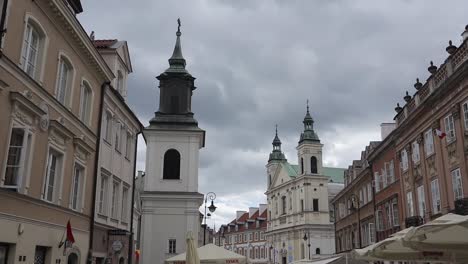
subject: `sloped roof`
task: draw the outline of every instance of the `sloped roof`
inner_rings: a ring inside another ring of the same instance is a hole
[[[343,168],[327,167],[323,167],[323,175],[329,177],[329,182],[340,183],[344,183],[344,175],[345,169]],[[295,164],[291,164],[287,162],[283,162],[282,164],[285,169],[290,177],[296,177],[299,175],[299,171],[300,171],[299,165]]]
[[[92,41],[94,46],[99,49],[100,48],[109,48],[119,40],[115,39],[104,39],[102,40],[94,40]]]

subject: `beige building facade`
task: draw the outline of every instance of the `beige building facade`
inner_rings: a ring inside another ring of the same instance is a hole
[[[40,0],[34,1],[24,0],[4,1],[0,4],[6,4],[5,22],[3,26],[6,30],[2,37],[0,59],[0,138],[0,192],[0,264],[25,263],[86,263],[91,242],[90,235],[93,224],[93,193],[98,147],[97,143],[100,120],[100,105],[103,87],[116,77],[96,49],[77,19],[76,14],[82,12],[80,0]],[[66,226],[69,220],[75,243],[70,247],[65,247]]]

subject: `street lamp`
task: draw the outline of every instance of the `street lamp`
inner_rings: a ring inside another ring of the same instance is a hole
[[[307,244],[308,248],[308,254],[309,252],[308,256],[309,261],[310,259],[310,246],[311,248],[310,239],[310,234],[309,237],[309,243]],[[307,234],[305,232],[304,235],[303,239],[306,243],[307,242],[308,238]]]
[[[351,199],[351,203],[350,210],[353,211],[357,211],[358,223],[358,232],[359,244],[359,248],[362,248],[361,241],[361,234],[360,217],[360,202],[357,196],[353,193],[350,197]],[[355,200],[357,203],[357,208],[355,207],[354,202]]]
[[[211,216],[211,214],[206,212],[208,199],[211,201],[211,205],[208,208],[211,213],[214,213],[217,207],[214,205],[214,201],[216,197],[216,194],[213,192],[208,192],[205,196],[205,205],[204,222],[203,226],[204,230],[204,234],[203,245],[206,245],[206,229],[207,225],[206,222],[207,216]]]

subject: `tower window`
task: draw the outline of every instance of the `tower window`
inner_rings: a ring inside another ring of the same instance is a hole
[[[316,174],[317,174],[317,158],[314,156],[312,156],[311,159],[311,173]]]
[[[180,179],[180,155],[178,151],[174,149],[170,149],[165,153],[164,157],[163,178],[164,179],[176,180]]]
[[[178,113],[179,109],[179,97],[177,96],[171,96],[171,113]]]
[[[316,254],[319,255],[320,255],[320,248],[316,248]]]
[[[303,158],[301,158],[301,174],[304,174],[304,165]]]
[[[317,199],[313,199],[313,210],[314,212],[318,212],[319,210],[319,200]]]

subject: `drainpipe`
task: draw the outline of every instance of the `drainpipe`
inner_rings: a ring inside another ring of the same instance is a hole
[[[136,179],[135,175],[133,175],[133,185],[132,189],[131,208],[130,231],[129,239],[128,260],[128,264],[132,264],[132,260],[133,260],[132,256],[133,248],[133,235],[134,237],[133,231],[133,227],[134,223],[133,219],[134,209],[134,199]],[[140,130],[135,136],[135,140],[134,157],[134,161],[133,172],[137,171],[136,170],[137,153],[138,135],[142,133],[141,132],[142,128],[140,126]]]
[[[106,88],[108,88],[110,84],[110,81],[105,81],[101,86],[101,95],[99,108],[98,129],[96,144],[95,166],[94,175],[93,189],[92,196],[92,209],[90,226],[89,249],[87,263],[91,264],[93,258],[92,254],[93,250],[94,222],[95,222],[96,196],[97,182],[99,167],[99,162],[101,137],[102,123],[102,119],[104,104],[104,100]]]
[[[373,206],[374,222],[374,243],[378,242],[377,241],[377,230],[376,213],[376,205],[375,188],[375,184],[377,183],[372,184],[374,182],[373,175],[374,175],[373,170],[373,166],[372,162],[369,163],[370,171],[371,183],[372,197]],[[369,231],[370,233],[370,230]]]
[[[0,58],[3,54],[2,49],[2,44],[4,35],[6,32],[5,24],[7,7],[8,5],[8,0],[4,0],[3,6],[1,7],[0,26]]]

